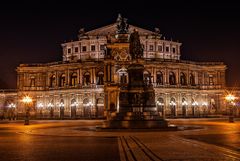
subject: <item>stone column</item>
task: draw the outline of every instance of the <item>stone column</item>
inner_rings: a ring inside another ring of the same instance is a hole
[[[82,83],[83,78],[82,73],[82,69],[80,67],[79,72],[79,84],[82,85],[83,81]]]
[[[94,68],[96,68],[95,66],[92,70],[93,74],[92,73],[93,77],[93,83],[96,84],[96,69]]]
[[[164,83],[165,85],[169,85],[169,72],[167,68],[165,66],[164,79]]]

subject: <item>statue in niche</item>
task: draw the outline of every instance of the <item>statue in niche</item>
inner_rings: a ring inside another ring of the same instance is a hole
[[[125,74],[124,72],[121,76],[121,78],[120,82],[123,83],[127,83],[127,79]]]
[[[118,23],[117,26],[117,34],[127,34],[128,33],[129,25],[128,23],[127,25],[127,19],[126,18],[122,18],[121,14],[118,14],[117,23]]]
[[[142,58],[143,56],[143,48],[141,44],[138,32],[134,29],[133,33],[130,36],[130,40],[129,40],[130,42],[129,51],[132,58],[133,59]]]

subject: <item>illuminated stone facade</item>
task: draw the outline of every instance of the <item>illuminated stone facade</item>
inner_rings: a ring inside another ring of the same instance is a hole
[[[24,95],[28,95],[32,97],[34,101],[31,107],[31,115],[38,118],[54,119],[73,118],[104,118],[109,111],[117,111],[119,106],[119,90],[122,84],[128,83],[128,75],[127,71],[128,67],[132,62],[129,52],[129,43],[121,42],[121,38],[118,33],[121,17],[120,15],[115,23],[87,32],[82,29],[79,30],[78,40],[69,42],[62,44],[63,54],[62,61],[43,64],[21,64],[17,69],[17,99],[16,104],[17,112],[19,117],[24,116],[25,107],[21,100]],[[163,37],[157,27],[154,32],[134,26],[128,25],[127,35],[133,32],[134,29],[138,31],[144,51],[144,65],[145,69],[144,73],[145,81],[151,82],[155,88],[156,105],[160,115],[168,117],[195,117],[216,114],[220,114],[225,112],[224,97],[226,64],[219,62],[197,62],[180,60],[180,51],[181,43],[167,40]]]

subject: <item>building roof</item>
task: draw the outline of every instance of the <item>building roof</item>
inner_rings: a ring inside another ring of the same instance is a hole
[[[117,30],[117,26],[118,24],[117,22],[106,26],[104,26],[99,28],[86,32],[87,35],[91,36],[95,36],[100,35],[98,36],[105,35],[109,35],[107,34],[114,35],[115,35]],[[139,35],[150,35],[155,34],[157,33],[149,30],[148,30],[138,27],[131,25],[129,25],[129,33],[132,33],[134,29],[138,31],[139,33]]]

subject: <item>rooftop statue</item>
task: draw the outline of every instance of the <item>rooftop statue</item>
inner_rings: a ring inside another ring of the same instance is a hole
[[[143,48],[141,43],[140,40],[139,35],[137,30],[136,32],[135,28],[132,34],[131,32],[130,38],[129,42],[130,41],[129,51],[132,58],[132,59],[136,59],[144,57],[143,56]]]
[[[117,27],[117,34],[127,34],[128,33],[129,25],[128,23],[127,25],[127,19],[126,18],[122,18],[121,14],[119,14],[117,20],[117,24],[118,22]]]
[[[80,39],[88,37],[87,36],[84,28],[80,28],[78,34],[78,38]]]

